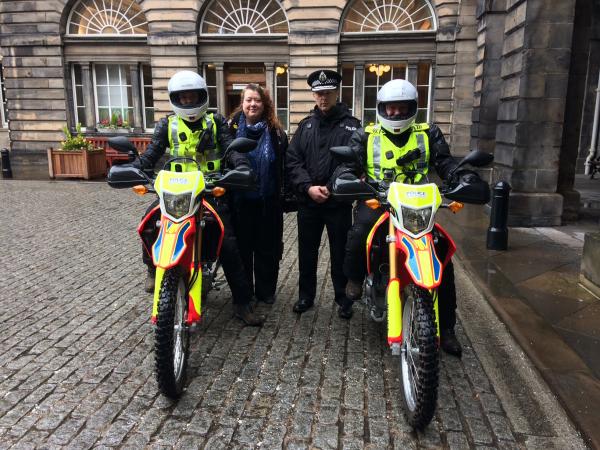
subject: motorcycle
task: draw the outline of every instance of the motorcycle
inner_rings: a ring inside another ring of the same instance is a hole
[[[439,317],[437,288],[441,285],[443,270],[456,250],[456,246],[446,231],[434,219],[439,208],[448,208],[454,212],[460,211],[464,203],[485,204],[490,200],[489,185],[478,178],[470,182],[464,177],[453,183],[444,183],[441,189],[434,183],[429,183],[426,176],[415,171],[402,172],[410,183],[397,182],[392,170],[380,183],[367,182],[350,173],[343,174],[334,181],[332,191],[334,198],[344,201],[364,201],[373,211],[381,207],[384,211],[372,228],[368,236],[366,246],[367,270],[363,301],[368,308],[371,319],[382,323],[387,315],[387,343],[400,365],[403,404],[407,421],[413,428],[424,429],[434,416],[437,399],[439,356]],[[449,179],[464,165],[485,166],[493,160],[493,155],[474,150],[466,156],[451,173]],[[330,150],[342,161],[357,163],[357,157],[349,147],[334,147]],[[421,156],[416,149],[413,155],[402,163],[407,165]],[[447,205],[442,202],[441,194],[453,202]],[[425,183],[413,184],[420,174]]]
[[[138,194],[154,193],[158,196],[160,204],[144,217],[138,227],[138,232],[156,267],[155,284],[151,320],[155,327],[155,337],[154,344],[156,377],[160,391],[166,396],[174,399],[180,396],[185,385],[189,348],[190,333],[200,322],[202,315],[202,305],[214,283],[224,232],[223,224],[216,211],[206,199],[210,196],[217,198],[224,195],[227,190],[251,190],[255,188],[254,178],[250,171],[230,170],[223,175],[205,176],[194,158],[177,157],[168,159],[154,179],[152,171],[138,169],[129,163],[111,166],[107,180],[112,188],[132,188]],[[130,163],[139,156],[135,147],[124,137],[109,138],[109,145],[117,151],[128,154]],[[224,153],[223,162],[233,150],[244,154],[255,148],[257,142],[244,138],[236,138]],[[160,214],[159,234],[155,242],[148,242],[143,230],[159,208]],[[198,170],[182,172],[180,163],[196,163]]]

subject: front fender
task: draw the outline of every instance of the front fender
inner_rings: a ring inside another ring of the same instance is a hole
[[[417,239],[411,237],[396,229],[396,247],[406,255],[404,267],[415,284],[426,289],[432,289],[436,288],[440,285],[442,277],[442,263],[436,253],[431,233],[427,234]]]

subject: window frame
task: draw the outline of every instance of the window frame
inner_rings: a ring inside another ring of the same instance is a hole
[[[109,33],[103,34],[101,31],[96,33],[76,34],[70,33],[71,24],[76,24],[73,19],[75,13],[80,14],[75,10],[83,3],[87,0],[78,0],[70,9],[66,24],[65,36],[85,40],[85,39],[112,38],[117,37],[127,39],[144,37],[147,37],[147,33]],[[130,27],[133,29],[144,26],[148,29],[148,21],[142,8],[135,0],[132,0],[130,6],[126,9],[124,13],[120,10],[118,12],[125,16],[127,12],[131,9],[131,5],[136,4],[140,9],[132,18],[127,17],[128,22],[129,20],[141,15],[144,21],[134,27]],[[96,3],[96,1],[93,1],[95,9],[100,13],[101,10]],[[106,6],[103,1],[102,4],[103,8],[102,11],[106,11]],[[115,17],[120,18],[119,13]],[[116,24],[110,24],[111,27]],[[111,14],[111,21],[113,16],[112,14]]]
[[[96,66],[98,65],[113,66],[119,66],[119,83],[122,83],[122,72],[121,68],[125,68],[127,71],[127,65],[118,63],[114,64],[101,62],[99,63],[94,62],[92,65],[92,87],[94,96],[95,116],[96,127],[100,123],[99,114],[98,93],[97,88],[98,86],[96,78]],[[110,103],[110,88],[117,85],[110,85],[110,78],[107,68],[107,85],[100,85],[108,87],[108,96],[109,122],[112,117],[112,111],[113,109]],[[133,94],[134,96],[132,84],[127,85],[119,84],[119,88],[128,87],[131,89],[132,102],[131,106],[127,104],[127,113],[129,128],[131,128],[131,121],[129,117],[129,110],[130,108],[133,115]],[[123,117],[124,107],[121,105],[120,109]],[[122,91],[120,88],[120,93],[121,101],[123,100]]]
[[[3,66],[0,61],[0,124],[2,129],[8,129],[8,110],[6,97],[5,92],[5,81],[3,73]]]
[[[275,113],[276,117],[279,117],[279,110],[285,110],[286,122],[284,130],[288,132],[290,128],[290,86],[289,67],[289,63],[276,63],[274,66],[274,95]],[[279,86],[278,81],[278,77],[276,71],[280,66],[285,68],[286,80],[286,86]],[[287,102],[285,107],[280,107],[278,100],[278,89],[285,89]]]
[[[148,127],[146,115],[146,109],[152,109],[155,114],[156,110],[154,106],[154,95],[153,98],[153,103],[151,107],[147,107],[146,104],[145,88],[148,86],[153,90],[152,84],[152,80],[150,84],[145,84],[144,73],[143,69],[144,65],[150,66],[150,71],[152,70],[152,66],[149,64],[139,63],[139,74],[140,80],[139,80],[141,100],[142,118],[142,130],[145,132],[153,132],[155,126],[157,122],[154,116],[154,123],[152,127]]]

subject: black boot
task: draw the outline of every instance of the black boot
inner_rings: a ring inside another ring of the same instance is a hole
[[[441,329],[440,332],[440,345],[443,350],[447,353],[451,355],[456,356],[460,358],[462,354],[462,347],[456,336],[456,335],[453,329]]]
[[[309,299],[301,298],[294,304],[293,311],[300,314],[306,311],[312,307],[314,303],[314,301]]]

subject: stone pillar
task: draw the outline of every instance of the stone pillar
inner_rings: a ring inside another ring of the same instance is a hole
[[[500,71],[504,32],[504,26],[506,7],[506,0],[487,2],[480,0],[477,12],[478,26],[477,49],[477,64],[475,72],[474,98],[471,131],[471,148],[475,148],[492,153],[495,149],[496,125],[501,82]]]
[[[353,109],[354,113],[354,116],[358,118],[362,121],[363,102],[364,80],[364,61],[356,61],[354,68],[354,88],[355,96]],[[360,116],[359,118],[358,112],[360,112]]]
[[[563,197],[557,193],[558,167],[565,107],[565,96],[568,78],[573,20],[574,0],[566,0],[554,3],[550,9],[544,2],[529,0],[509,1],[505,25],[505,35],[501,63],[501,92],[497,119],[494,180],[507,180],[512,187],[509,216],[509,226],[560,226],[563,207]]]
[[[217,93],[217,111],[224,111],[225,106],[227,102],[226,99],[226,90],[224,72],[224,63],[216,63],[215,66],[216,75]]]

